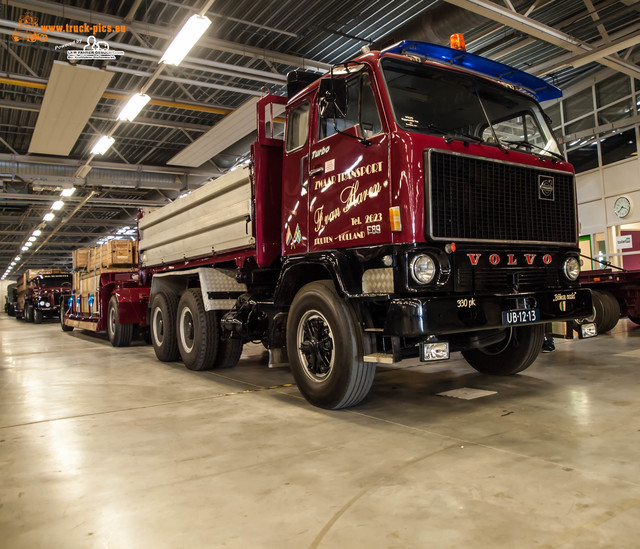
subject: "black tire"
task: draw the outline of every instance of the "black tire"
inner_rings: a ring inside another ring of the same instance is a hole
[[[541,352],[545,329],[544,324],[511,327],[505,331],[505,339],[501,342],[479,349],[473,349],[462,351],[464,357],[471,366],[479,372],[484,374],[505,376],[512,375],[523,371],[533,363]]]
[[[40,310],[39,309],[35,309],[34,312],[34,323],[37,324],[41,324],[43,320],[43,312]]]
[[[65,309],[63,307],[62,303],[66,301],[67,300],[61,300],[60,313],[60,322],[62,331],[67,332],[72,332],[74,328],[75,327],[66,325],[64,322]]]
[[[601,295],[603,301],[605,312],[605,318],[603,322],[602,332],[607,332],[613,329],[617,324],[619,320],[621,311],[620,310],[620,305],[616,297],[610,291],[602,290]]]
[[[153,296],[151,304],[150,325],[149,324],[150,343],[153,345],[156,356],[160,361],[169,362],[178,360],[180,356],[178,348],[176,329],[176,325],[178,302],[178,296],[173,292],[158,293]]]
[[[240,359],[243,349],[243,343],[241,339],[231,338],[227,337],[223,339],[222,334],[222,330],[220,330],[218,344],[218,352],[214,364],[214,368],[221,369],[226,369],[235,367]],[[211,312],[207,314],[217,314],[221,317],[221,313]],[[220,325],[218,317],[218,326]]]
[[[327,281],[318,281],[306,285],[296,294],[290,309],[287,322],[287,347],[292,372],[301,393],[313,405],[328,409],[340,409],[355,405],[364,399],[370,390],[375,372],[375,364],[363,362],[363,337],[352,306],[337,295],[332,283]]]
[[[112,346],[117,347],[124,347],[130,345],[133,334],[133,324],[120,324],[118,320],[119,310],[117,298],[114,294],[109,301],[107,315],[107,333]]]
[[[628,316],[628,319],[634,323],[638,325],[640,325],[640,317],[630,316]]]
[[[25,308],[25,320],[28,322],[34,322],[34,310],[32,306],[28,304]]]
[[[205,311],[200,288],[194,288],[185,291],[179,301],[177,313],[177,342],[180,355],[186,367],[191,370],[200,371],[210,369],[214,367],[218,349],[218,325],[216,315]]]

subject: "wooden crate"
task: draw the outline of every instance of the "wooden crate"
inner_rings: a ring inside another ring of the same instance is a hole
[[[106,244],[92,248],[86,249],[81,249],[74,251],[74,269],[88,273],[105,268],[120,267],[137,267],[138,261],[137,246],[137,242],[126,240],[112,240]]]
[[[124,266],[137,265],[137,243],[129,240],[112,240],[105,244],[106,249],[102,254],[102,258],[101,267]]]
[[[81,248],[73,251],[72,255],[73,267],[74,270],[80,270],[86,268],[88,263],[92,248]]]

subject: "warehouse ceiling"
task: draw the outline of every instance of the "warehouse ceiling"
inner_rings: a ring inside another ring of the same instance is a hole
[[[361,0],[307,0],[221,0],[196,2],[168,0],[101,1],[1,0],[0,21],[0,275],[18,255],[10,280],[27,268],[70,266],[72,249],[95,245],[99,239],[132,234],[139,207],[159,207],[229,170],[247,159],[250,140],[245,131],[235,131],[226,148],[217,146],[210,156],[197,145],[180,155],[221,120],[265,92],[284,94],[287,71],[299,68],[321,72],[358,54],[363,47],[379,48],[407,38],[446,44],[451,33],[464,32],[468,50],[540,75],[564,90],[601,70],[620,71],[640,79],[640,2],[629,0]],[[189,16],[204,11],[213,23],[179,66],[159,65],[159,59]],[[115,59],[74,59],[68,67],[68,51],[87,47],[90,34],[108,45]],[[152,98],[133,122],[117,122],[117,116],[128,98],[142,89]],[[104,155],[90,154],[99,136],[111,133],[116,141]],[[42,221],[56,200],[64,202],[51,221]],[[29,248],[22,250],[34,231],[40,231]],[[62,190],[76,188],[72,196],[60,198]],[[214,130],[206,138],[221,143]]]

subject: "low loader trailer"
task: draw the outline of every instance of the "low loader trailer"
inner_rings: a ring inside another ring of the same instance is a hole
[[[149,293],[149,288],[140,284],[140,278],[137,254],[137,243],[130,240],[113,240],[101,246],[76,250],[73,255],[73,288],[64,298],[65,312],[60,318],[62,331],[71,331],[75,328],[97,332],[106,332],[112,344],[117,347],[128,346],[137,332],[146,333],[146,323]]]
[[[480,373],[509,376],[527,369],[540,354],[546,323],[586,318],[592,311],[591,291],[580,288],[576,194],[573,167],[564,160],[539,102],[559,97],[560,91],[539,78],[459,49],[418,42],[402,42],[384,50],[368,52],[338,66],[324,77],[297,71],[288,76],[288,97],[268,95],[257,101],[257,134],[248,167],[236,169],[162,208],[143,211],[138,223],[140,272],[139,285],[150,292],[146,319],[155,353],[160,361],[182,360],[192,370],[232,367],[239,359],[244,342],[261,342],[270,352],[272,363],[288,363],[301,393],[311,404],[332,410],[355,405],[369,393],[376,367],[416,356],[425,361],[445,360],[456,350]],[[286,111],[285,135],[276,134],[273,115],[278,109]],[[595,335],[592,324],[582,324],[581,336]]]

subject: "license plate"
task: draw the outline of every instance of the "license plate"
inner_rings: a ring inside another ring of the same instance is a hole
[[[537,322],[540,320],[540,313],[538,308],[531,309],[514,310],[502,311],[502,325],[512,325],[525,324]]]

